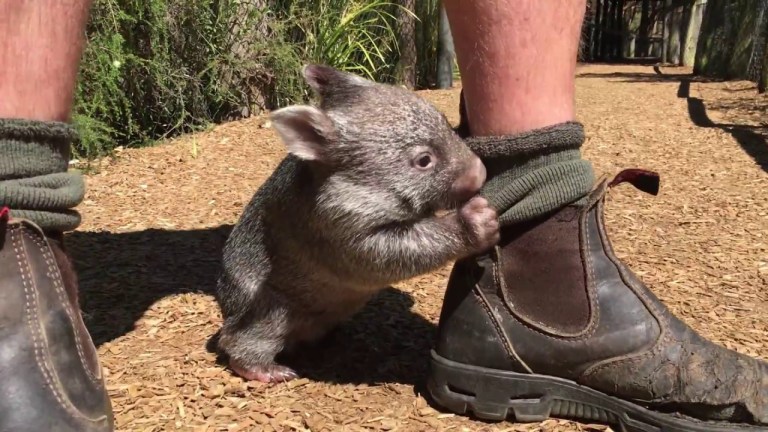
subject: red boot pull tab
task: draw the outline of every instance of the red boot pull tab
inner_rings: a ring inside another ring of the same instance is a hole
[[[625,169],[616,175],[613,180],[609,183],[608,187],[613,187],[627,181],[641,191],[654,195],[654,196],[658,194],[660,185],[660,177],[658,173],[652,171],[641,169]]]
[[[5,234],[7,226],[8,221],[10,217],[10,209],[7,207],[2,207],[0,210],[0,248],[4,247]]]

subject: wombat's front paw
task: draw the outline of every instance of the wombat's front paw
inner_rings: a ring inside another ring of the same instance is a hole
[[[486,199],[480,196],[475,196],[462,206],[459,212],[459,216],[467,231],[471,249],[470,253],[482,252],[498,243],[500,238],[499,223],[497,213],[490,205]]]
[[[234,361],[230,361],[230,368],[238,375],[246,380],[255,380],[266,383],[286,382],[298,377],[298,374],[292,369],[286,366],[275,364],[263,365],[259,365],[251,367],[245,367]]]

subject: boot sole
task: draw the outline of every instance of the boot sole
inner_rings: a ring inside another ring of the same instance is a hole
[[[427,388],[432,398],[444,408],[460,415],[465,415],[470,412],[480,419],[490,421],[514,420],[523,423],[544,421],[550,417],[609,425],[622,432],[768,432],[768,427],[707,422],[692,420],[653,411],[625,400],[611,396],[569,380],[544,375],[528,374],[478,367],[451,361],[442,357],[432,350]]]

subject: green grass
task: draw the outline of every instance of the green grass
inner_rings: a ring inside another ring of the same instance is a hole
[[[382,82],[395,82],[395,69],[399,58],[396,2],[379,0],[95,0],[87,31],[88,41],[81,66],[76,98],[74,121],[81,133],[81,141],[73,146],[73,155],[81,160],[109,154],[116,146],[133,147],[150,145],[158,140],[207,127],[211,124],[237,119],[250,114],[308,100],[310,94],[300,75],[302,65],[309,62],[323,63]],[[417,4],[418,85],[425,88],[433,82],[436,56],[437,0],[420,0]]]

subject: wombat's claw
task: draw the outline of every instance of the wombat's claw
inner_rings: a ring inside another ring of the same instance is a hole
[[[266,383],[286,382],[294,379],[298,377],[298,374],[292,369],[288,367],[274,364],[270,365],[258,366],[250,368],[243,367],[234,362],[230,362],[230,366],[235,373],[246,380],[250,381],[254,380]]]
[[[496,210],[492,208],[486,198],[479,196],[475,196],[462,206],[459,212],[459,216],[463,221],[470,233],[472,245],[475,247],[476,251],[483,251],[499,242],[500,236],[500,227]]]

